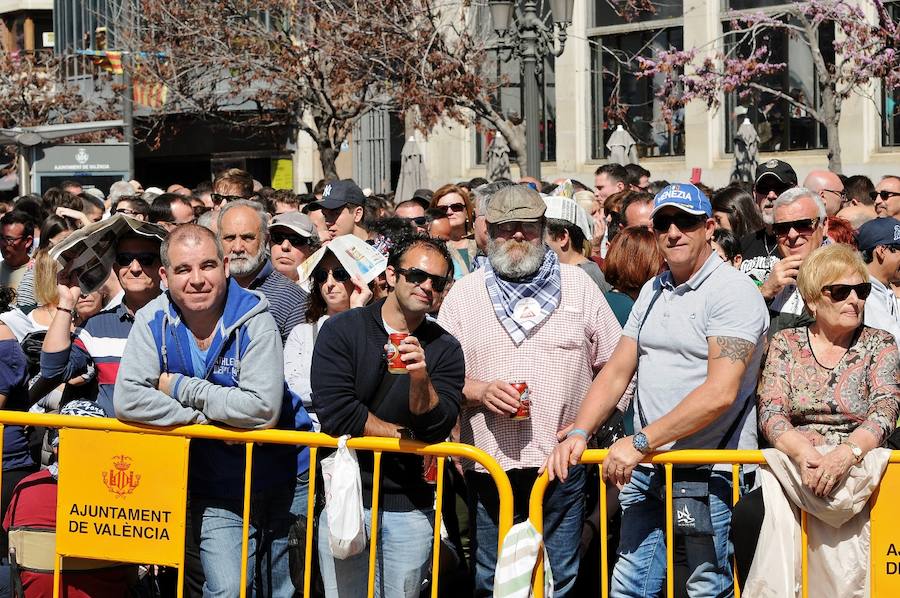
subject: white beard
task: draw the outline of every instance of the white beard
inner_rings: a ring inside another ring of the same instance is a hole
[[[491,265],[497,274],[506,279],[515,280],[525,278],[537,272],[543,262],[547,249],[543,243],[536,245],[526,241],[510,240],[499,242],[489,237],[487,247],[487,254]]]

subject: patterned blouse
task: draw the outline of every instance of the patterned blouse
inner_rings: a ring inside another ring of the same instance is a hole
[[[774,334],[758,390],[759,427],[772,444],[783,433],[793,429],[806,434],[814,444],[822,444],[822,436],[826,444],[840,444],[859,426],[869,431],[881,446],[895,428],[900,404],[900,357],[891,333],[864,326],[855,342],[832,370],[818,363],[812,352],[807,327],[786,329]]]

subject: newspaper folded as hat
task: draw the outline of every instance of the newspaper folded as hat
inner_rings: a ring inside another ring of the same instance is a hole
[[[300,285],[305,285],[310,278],[314,269],[323,258],[327,251],[333,253],[341,264],[351,276],[359,276],[366,285],[384,272],[387,266],[387,258],[372,246],[353,234],[336,237],[330,241],[313,254],[298,267]]]
[[[159,225],[137,220],[122,214],[117,214],[107,219],[77,230],[51,250],[50,255],[60,265],[61,271],[77,278],[81,291],[86,294],[96,291],[107,279],[115,261],[117,240],[127,234],[136,234],[163,242],[168,232]]]

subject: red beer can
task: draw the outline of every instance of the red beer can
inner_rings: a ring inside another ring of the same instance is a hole
[[[406,364],[401,358],[399,350],[399,346],[405,338],[409,336],[407,333],[391,333],[389,336],[389,347],[386,355],[388,368],[388,372],[394,374],[407,374]]]
[[[524,420],[530,418],[530,392],[527,383],[523,381],[519,381],[510,383],[513,388],[516,389],[519,394],[519,405],[516,412],[510,416],[514,420]]]
[[[429,465],[424,469],[423,477],[425,482],[431,485],[437,485],[437,457],[432,457]]]

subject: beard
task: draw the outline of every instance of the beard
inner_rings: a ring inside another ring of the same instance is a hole
[[[257,255],[253,256],[246,254],[235,255],[234,253],[228,255],[229,261],[229,271],[231,275],[243,276],[255,272],[261,265],[266,258],[266,252],[261,249]]]
[[[533,275],[541,267],[547,250],[542,242],[536,245],[530,242],[510,240],[499,242],[492,238],[488,238],[487,253],[491,265],[497,274],[506,279],[517,280]]]

